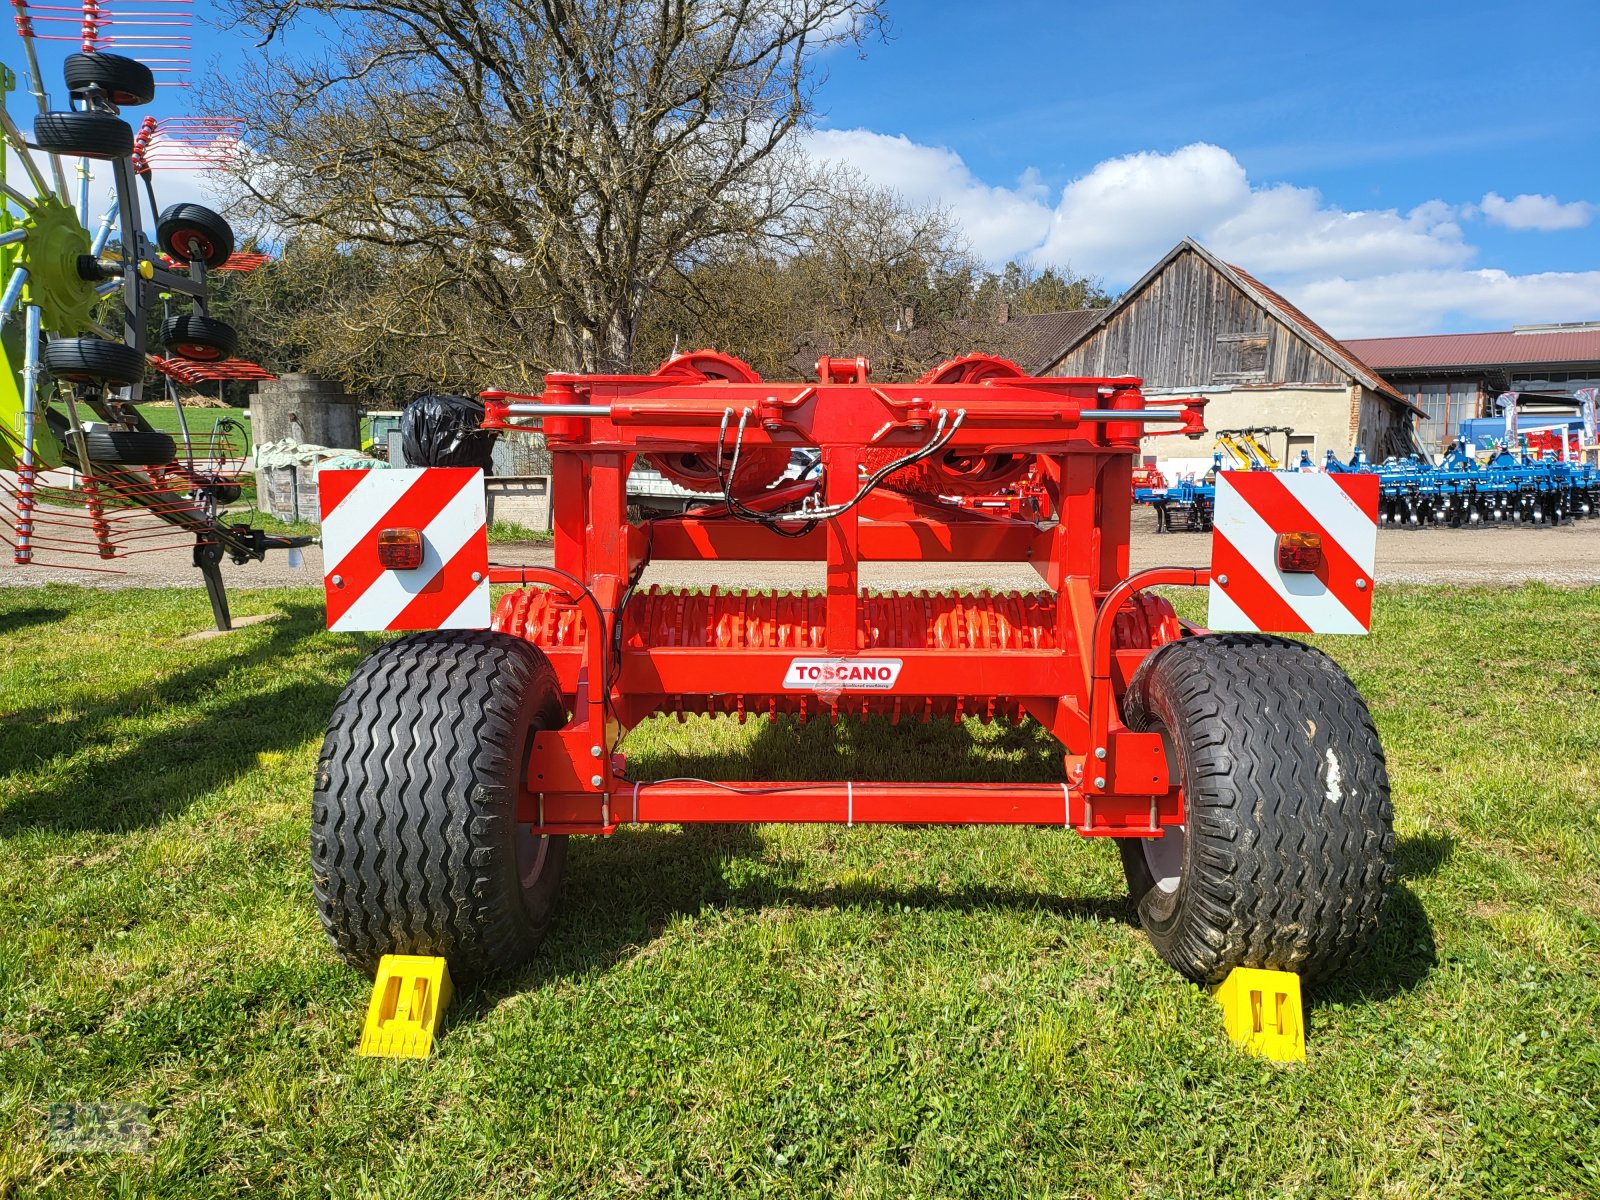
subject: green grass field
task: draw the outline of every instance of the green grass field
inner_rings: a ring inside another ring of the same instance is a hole
[[[248,411],[240,407],[208,408],[185,405],[182,417],[187,423],[191,434],[197,438],[209,435],[217,419],[225,415],[249,425]],[[181,433],[180,415],[172,405],[167,403],[147,403],[136,406],[140,414],[154,429],[177,436]],[[360,435],[364,443],[368,439],[370,422],[364,415],[361,420]]]
[[[177,410],[171,404],[142,404],[136,406],[139,413],[153,429],[176,436],[180,435],[182,428]],[[203,409],[186,407],[182,416],[188,422],[192,436],[199,437],[209,432],[218,416],[225,415],[244,420],[244,410],[231,408],[223,409]]]
[[[275,618],[217,639],[187,640],[210,623],[204,593],[0,588],[0,1195],[70,1195],[1107,1197],[1600,1195],[1600,591],[1517,590],[1386,589],[1372,638],[1325,641],[1370,698],[1394,778],[1400,877],[1377,952],[1352,976],[1310,998],[1310,1062],[1285,1069],[1241,1056],[1226,1042],[1213,1001],[1162,965],[1131,920],[1114,848],[1053,830],[791,827],[655,829],[575,843],[560,918],[539,962],[518,976],[459,996],[434,1059],[400,1064],[355,1056],[368,982],[334,959],[312,910],[307,855],[309,784],[324,721],[347,674],[375,638],[324,633],[314,592],[239,592],[235,612]],[[1051,749],[1030,728],[740,725],[697,719],[642,727],[626,744],[636,773],[1055,779]],[[51,1104],[132,1101],[151,1110],[148,1148],[83,1156],[52,1150],[45,1133]]]

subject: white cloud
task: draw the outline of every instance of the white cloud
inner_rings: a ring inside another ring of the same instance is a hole
[[[1492,223],[1514,230],[1553,231],[1580,228],[1590,223],[1600,206],[1582,201],[1563,203],[1552,196],[1540,194],[1520,194],[1508,201],[1493,191],[1484,196],[1479,207],[1484,216]]]
[[[1228,151],[1199,142],[1169,154],[1140,153],[1105,161],[1064,188],[1044,241],[1030,251],[1041,263],[1070,264],[1076,269],[1122,282],[1138,276],[1181,237],[1209,230],[1250,205],[1251,189],[1243,169]]]
[[[862,129],[814,133],[811,150],[820,157],[846,161],[870,179],[920,203],[941,204],[960,222],[978,254],[995,263],[1017,258],[1100,276],[1113,289],[1130,284],[1181,238],[1188,235],[1282,291],[1321,323],[1340,336],[1431,332],[1443,326],[1586,319],[1600,317],[1600,272],[1557,272],[1520,276],[1494,269],[1473,269],[1478,250],[1466,240],[1462,222],[1478,215],[1513,228],[1572,228],[1586,224],[1600,207],[1541,196],[1484,197],[1481,206],[1432,200],[1408,209],[1347,210],[1327,202],[1315,188],[1254,182],[1230,151],[1200,142],[1167,153],[1143,152],[1103,161],[1064,187],[1054,201],[1032,170],[1011,186],[993,186],[976,177],[956,152]]]
[[[877,185],[892,188],[912,203],[937,205],[949,210],[980,257],[998,262],[1038,243],[1050,221],[1048,191],[1030,171],[1012,188],[988,186],[975,177],[957,153],[948,149],[921,145],[905,137],[886,135],[864,130],[822,131],[811,134],[808,149],[815,158],[847,163]]]
[[[1205,240],[1208,246],[1230,261],[1237,261],[1256,274],[1303,276],[1335,271],[1364,272],[1391,270],[1397,266],[1444,266],[1461,264],[1471,259],[1474,250],[1465,244],[1453,208],[1439,201],[1426,202],[1403,214],[1395,210],[1346,211],[1324,206],[1320,194],[1312,189],[1281,185],[1253,192],[1240,211],[1214,226]]]
[[[1467,328],[1504,328],[1514,324],[1584,320],[1600,316],[1600,271],[1555,272],[1515,275],[1496,269],[1399,272],[1356,278],[1336,277],[1309,281],[1283,289],[1288,298],[1339,337],[1364,337],[1431,332],[1446,323]]]

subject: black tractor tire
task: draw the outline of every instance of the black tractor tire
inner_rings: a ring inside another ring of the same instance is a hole
[[[323,746],[315,780],[310,840],[315,900],[322,923],[338,954],[348,963],[372,974],[385,953],[443,956],[458,983],[517,967],[535,953],[553,913],[566,861],[566,837],[536,837],[515,819],[534,733],[561,727],[566,718],[556,674],[542,651],[520,639],[491,631],[449,630],[414,633],[383,645],[361,662],[339,699]]]
[[[232,357],[237,347],[237,333],[230,325],[200,313],[184,313],[171,316],[165,319],[160,327],[159,340],[175,356],[186,360],[212,362],[225,360]]]
[[[210,270],[220,267],[234,252],[235,241],[231,226],[222,216],[201,205],[190,203],[180,203],[169,206],[159,214],[157,228],[157,240],[162,250],[179,262],[187,265],[191,260],[190,240],[197,242],[198,256]]]
[[[173,462],[178,454],[175,440],[168,435],[157,431],[122,431],[99,429],[85,431],[84,436],[86,448],[91,462],[143,466],[161,465]]]
[[[74,98],[87,98],[91,89],[98,89],[103,97],[119,107],[131,107],[150,103],[156,94],[152,69],[137,60],[110,53],[73,53],[65,61],[63,70],[67,89]]]
[[[145,373],[145,357],[138,350],[123,343],[92,337],[54,338],[44,347],[43,366],[52,377],[74,383],[107,383],[117,385],[129,385],[141,382]]]
[[[1292,971],[1311,984],[1335,975],[1360,956],[1376,935],[1394,876],[1392,813],[1383,749],[1364,701],[1344,672],[1320,650],[1287,639],[1261,634],[1219,634],[1182,638],[1149,654],[1130,682],[1123,713],[1131,729],[1163,733],[1173,769],[1184,791],[1185,825],[1159,838],[1122,841],[1123,869],[1142,925],[1161,958],[1198,984],[1218,984],[1236,966]]]
[[[46,152],[104,160],[111,160],[131,155],[134,148],[134,131],[127,121],[109,113],[72,111],[41,114],[35,118],[33,128],[33,145]]]

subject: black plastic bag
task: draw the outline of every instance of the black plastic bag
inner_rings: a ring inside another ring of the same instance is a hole
[[[476,400],[462,395],[424,394],[407,403],[401,417],[402,448],[407,466],[472,467],[491,472],[491,457],[498,431],[481,429],[485,408]]]

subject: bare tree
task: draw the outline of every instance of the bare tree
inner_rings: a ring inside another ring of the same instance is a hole
[[[314,62],[275,52],[256,71],[213,82],[209,103],[244,118],[252,153],[238,174],[238,204],[256,219],[290,231],[315,230],[341,244],[382,246],[389,274],[374,294],[369,333],[436,340],[495,370],[627,370],[644,301],[666,274],[724,256],[741,241],[773,229],[809,194],[816,176],[788,139],[811,115],[818,51],[880,31],[881,0],[232,0],[229,14],[271,43],[302,13],[333,27],[332,50]]]
[[[833,167],[804,207],[792,213],[781,238],[774,237],[680,271],[663,282],[660,298],[647,309],[641,346],[658,354],[676,344],[713,345],[748,358],[763,374],[807,372],[818,353],[866,354],[882,379],[917,373],[931,363],[980,346],[968,345],[980,267],[950,215],[940,208],[910,204],[890,190],[874,186],[852,171]]]

